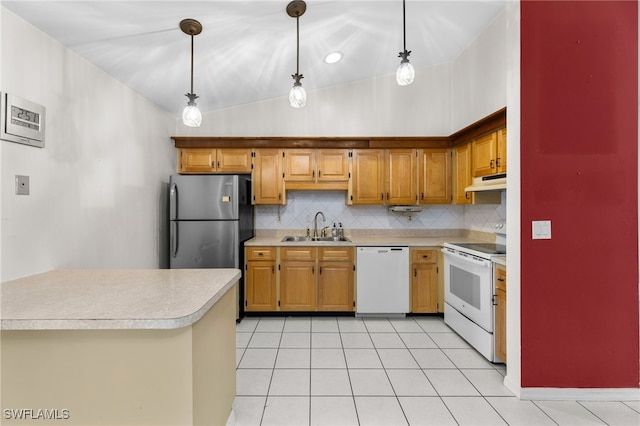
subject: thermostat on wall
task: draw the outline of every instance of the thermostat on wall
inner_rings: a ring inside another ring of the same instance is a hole
[[[0,105],[0,139],[36,147],[43,148],[45,139],[45,107],[13,95],[6,93],[0,93],[1,100]]]

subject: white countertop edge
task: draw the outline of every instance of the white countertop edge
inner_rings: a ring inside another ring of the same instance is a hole
[[[207,311],[230,290],[234,287],[241,277],[241,271],[237,270],[236,274],[201,307],[191,314],[182,317],[174,318],[140,319],[71,319],[67,320],[61,319],[0,319],[0,331],[33,331],[56,330],[65,330],[69,331],[78,330],[160,330],[177,329],[192,325],[204,316]]]

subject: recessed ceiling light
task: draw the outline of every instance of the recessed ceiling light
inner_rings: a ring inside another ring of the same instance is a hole
[[[324,61],[328,64],[332,64],[336,63],[340,61],[342,57],[342,53],[338,52],[333,52],[324,57]]]

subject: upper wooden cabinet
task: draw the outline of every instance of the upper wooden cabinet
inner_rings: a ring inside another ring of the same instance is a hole
[[[471,204],[473,195],[464,189],[472,183],[471,166],[471,143],[467,143],[455,147],[453,153],[453,161],[454,165],[453,176],[453,189],[454,193],[453,200],[455,204]]]
[[[506,129],[499,130],[475,139],[472,143],[472,153],[473,177],[480,177],[498,173],[502,173],[506,172]]]
[[[222,148],[214,149],[192,148],[181,148],[178,153],[178,173],[251,173],[251,149],[244,149]]]
[[[449,204],[452,200],[452,187],[451,150],[447,149],[422,149],[418,151],[418,159],[419,171],[418,175],[419,193],[419,204]]]
[[[252,180],[253,204],[286,204],[282,167],[283,151],[279,149],[256,149],[254,152],[252,176]]]
[[[286,149],[284,152],[284,179],[287,189],[339,189],[346,190],[349,176],[349,149]]]
[[[417,204],[417,149],[369,149],[367,150],[353,150],[352,175],[350,202],[354,204]]]

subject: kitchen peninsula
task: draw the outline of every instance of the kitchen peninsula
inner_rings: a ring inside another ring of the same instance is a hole
[[[47,420],[61,424],[155,424],[226,424],[235,395],[235,331],[236,301],[234,288],[240,277],[238,269],[199,269],[195,270],[56,270],[2,283],[1,306],[2,412],[3,424],[24,424],[37,419],[39,424],[48,424]]]

